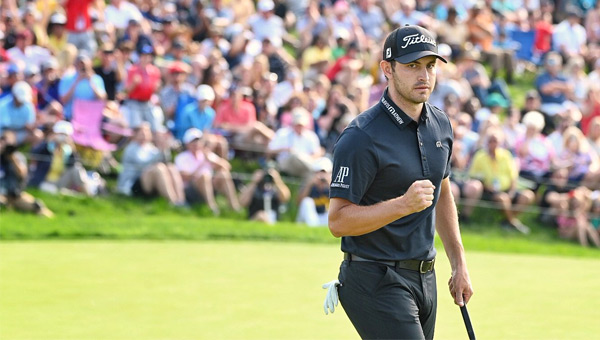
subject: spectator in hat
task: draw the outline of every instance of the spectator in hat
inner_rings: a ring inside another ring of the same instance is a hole
[[[553,50],[559,53],[567,60],[572,57],[577,56],[586,56],[587,52],[587,34],[585,28],[580,24],[581,16],[582,16],[579,10],[573,8],[568,12],[565,20],[556,25],[552,36],[553,46]]]
[[[27,142],[32,145],[35,145],[41,141],[42,137],[41,131],[37,129],[35,125],[36,117],[35,107],[33,103],[33,96],[31,86],[23,80],[15,83],[11,90],[11,96],[0,102],[0,135],[4,131],[12,131],[15,135],[16,144],[21,145]]]
[[[215,26],[213,25],[208,32],[208,37],[200,43],[200,50],[203,55],[207,57],[216,49],[220,51],[223,56],[227,56],[231,48],[231,43],[224,38],[224,28]]]
[[[197,87],[195,98],[195,102],[186,105],[176,119],[175,136],[179,139],[183,138],[181,131],[187,131],[191,128],[195,128],[203,132],[203,138],[209,151],[216,153],[219,157],[227,159],[229,148],[227,140],[221,135],[213,134],[213,125],[216,113],[211,106],[214,101],[215,97],[213,89],[209,85],[203,84]]]
[[[333,165],[330,159],[322,158],[318,162],[314,163],[313,168],[314,173],[303,186],[297,198],[297,202],[299,207],[296,219],[296,223],[304,223],[311,227],[328,226],[329,193],[329,189],[331,180],[331,173]]]
[[[270,224],[277,222],[280,218],[280,210],[289,200],[291,196],[290,191],[281,177],[280,173],[274,168],[256,170],[253,174],[251,182],[246,185],[242,190],[240,194],[240,204],[248,209],[248,219],[262,222]]]
[[[189,64],[189,58],[186,54],[186,48],[185,41],[179,37],[172,41],[171,47],[165,55],[164,59],[171,61],[181,61]]]
[[[270,39],[271,43],[276,47],[282,47],[282,40],[286,32],[283,20],[274,14],[275,3],[271,0],[259,0],[257,3],[257,13],[251,16],[248,20],[248,24],[254,34],[257,41],[262,41],[265,39]]]
[[[124,105],[126,110],[126,116],[130,127],[135,128],[139,126],[143,122],[149,122],[152,132],[158,132],[162,127],[164,117],[158,117],[157,113],[151,100],[161,83],[161,77],[160,70],[153,63],[154,58],[152,46],[148,45],[142,48],[139,62],[131,67],[128,72],[125,84],[126,101]]]
[[[117,30],[122,32],[130,25],[132,20],[138,22],[140,25],[143,18],[142,14],[137,6],[125,0],[111,0],[109,4],[105,7],[104,11],[104,15],[106,22],[112,24]]]
[[[60,13],[54,13],[50,16],[47,29],[48,41],[47,47],[54,56],[58,55],[60,51],[64,50],[68,42],[68,33],[66,29],[67,18],[64,14]]]
[[[41,200],[35,198],[24,190],[26,186],[28,174],[27,160],[24,155],[17,150],[15,135],[10,131],[5,131],[0,137],[0,206],[8,206],[24,212],[31,212],[46,217],[53,217],[53,213],[45,205]]]
[[[180,119],[180,111],[188,104],[194,102],[194,98],[196,91],[193,85],[186,80],[190,71],[190,67],[186,63],[179,61],[173,61],[168,69],[167,80],[167,85],[162,88],[159,95],[160,103],[166,119],[171,120],[175,122],[174,132],[177,139],[181,139],[185,130],[179,130],[177,126],[179,125],[177,121]]]
[[[61,102],[64,106],[65,119],[69,120],[72,118],[73,110],[73,102],[76,100],[102,100],[106,99],[106,92],[102,78],[93,71],[92,64],[92,60],[85,54],[80,54],[75,61],[75,68],[77,70],[73,73],[66,73],[61,79],[59,85],[59,93],[61,97]]]
[[[209,206],[215,215],[219,215],[219,209],[214,196],[215,190],[220,193],[224,194],[228,201],[231,208],[236,211],[240,211],[241,207],[236,192],[230,171],[231,167],[228,161],[211,152],[207,147],[206,143],[203,139],[203,134],[199,129],[191,128],[185,132],[182,140],[185,146],[185,151],[176,156],[175,163],[180,172],[186,187],[200,194],[202,198]]]
[[[94,8],[98,12],[104,12],[104,0],[63,0],[63,7],[65,10],[65,15],[67,19],[66,28],[68,32],[68,42],[76,47],[79,52],[85,52],[89,55],[94,55],[97,48],[97,44],[95,38],[90,14]]]
[[[170,153],[166,143],[162,143],[160,147],[152,142],[152,132],[148,123],[144,122],[137,127],[130,143],[125,147],[121,161],[122,165],[122,170],[119,175],[117,182],[117,188],[118,192],[128,196],[146,197],[146,198],[159,196],[168,200],[172,205],[179,206],[185,205],[185,196],[182,177],[174,164],[169,162],[170,157]]]
[[[115,53],[120,54],[120,52],[116,51],[113,45],[109,43],[107,43],[102,46],[100,56],[100,63],[93,68],[94,72],[102,78],[105,88],[107,96],[107,100],[113,101],[117,99],[117,91],[123,81],[126,77],[126,72],[124,63],[122,58],[116,58]]]
[[[58,61],[54,58],[50,58],[43,63],[41,69],[41,80],[36,84],[37,94],[37,110],[43,110],[51,103],[55,101],[60,103],[59,86],[60,79],[59,76],[59,68]]]
[[[73,127],[70,122],[64,121],[59,121],[53,125],[51,132],[42,143],[35,147],[31,151],[31,167],[33,170],[28,185],[51,193],[74,192],[83,193],[91,196],[95,193],[91,190],[101,184],[92,182],[100,181],[99,176],[94,179],[90,178],[81,164],[76,150],[71,137],[73,133]]]
[[[425,13],[421,11],[416,9],[416,0],[402,0],[400,3],[400,9],[391,15],[391,22],[397,26],[401,26],[406,24],[413,25],[419,25],[425,27],[429,29],[433,29],[434,19]]]
[[[559,113],[563,110],[563,105],[567,100],[573,96],[574,90],[573,84],[568,82],[567,78],[562,75],[562,58],[557,52],[551,52],[546,55],[544,71],[536,77],[535,85],[541,97],[541,112],[551,117],[552,117]]]
[[[14,61],[18,61],[23,63],[26,65],[35,65],[39,68],[45,59],[46,61],[50,56],[50,52],[41,46],[33,45],[33,35],[28,29],[22,29],[16,33],[16,45],[8,50],[7,53],[10,59]]]
[[[319,139],[315,132],[308,127],[310,120],[310,114],[304,109],[298,106],[292,113],[292,126],[278,129],[274,137],[268,145],[268,149],[271,154],[276,156],[277,166],[279,170],[293,176],[307,178],[311,173],[313,163],[323,157],[323,151],[320,145]]]
[[[481,132],[481,128],[487,120],[488,121],[491,117],[499,118],[503,110],[507,109],[509,107],[509,103],[500,93],[493,92],[487,96],[485,103],[485,107],[478,110],[475,114],[473,124],[473,130],[477,132]]]
[[[252,95],[252,91],[249,87],[234,86],[230,90],[229,98],[222,101],[218,106],[216,110],[216,115],[214,123],[215,128],[224,136],[230,138],[229,141],[234,147],[242,149],[251,149],[255,151],[264,152],[269,142],[273,137],[275,133],[263,123],[257,120],[256,110],[253,104],[249,101]]]

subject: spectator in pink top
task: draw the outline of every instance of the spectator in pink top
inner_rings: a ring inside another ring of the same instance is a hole
[[[240,87],[234,86],[231,90],[229,98],[221,102],[217,108],[214,125],[222,134],[231,139],[230,144],[236,147],[246,149],[250,148],[256,151],[264,151],[267,145],[274,135],[274,132],[264,124],[257,120],[255,107],[249,100],[252,94],[252,90],[246,87]]]
[[[526,128],[525,134],[517,139],[515,147],[517,158],[520,165],[520,171],[519,176],[536,182],[535,189],[537,190],[540,184],[549,179],[552,164],[552,160],[555,156],[555,152],[551,142],[541,133],[545,125],[544,121],[544,117],[540,112],[534,111],[529,111],[523,118],[523,123]]]
[[[198,194],[209,206],[212,211],[215,215],[219,215],[219,209],[214,196],[214,189],[226,196],[231,208],[240,212],[241,208],[230,172],[231,166],[228,161],[209,151],[203,138],[203,134],[199,129],[191,128],[186,131],[183,138],[186,150],[175,157],[175,164],[180,172],[186,187],[186,197],[188,201],[196,201],[192,198]]]

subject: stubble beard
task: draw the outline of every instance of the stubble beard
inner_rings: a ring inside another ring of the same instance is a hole
[[[425,103],[429,98],[431,94],[431,90],[429,90],[427,94],[423,96],[419,95],[415,95],[411,93],[413,90],[412,85],[408,86],[400,83],[399,79],[395,73],[392,73],[392,81],[394,85],[395,91],[399,98],[407,103],[416,105]]]

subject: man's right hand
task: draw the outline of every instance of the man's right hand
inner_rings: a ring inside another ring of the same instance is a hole
[[[405,203],[408,209],[414,213],[421,211],[427,208],[433,204],[435,186],[428,180],[420,180],[414,182],[403,196],[404,203]]]

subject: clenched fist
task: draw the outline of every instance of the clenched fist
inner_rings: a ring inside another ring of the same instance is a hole
[[[414,182],[403,196],[403,198],[407,208],[414,213],[421,211],[427,208],[433,204],[435,187],[430,180],[420,180]]]

